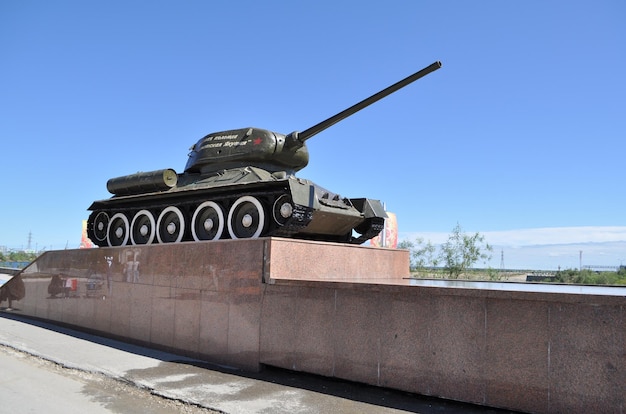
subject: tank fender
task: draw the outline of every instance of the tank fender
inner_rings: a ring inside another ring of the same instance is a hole
[[[363,215],[364,213],[364,218],[370,218],[374,217],[387,218],[387,215],[384,208],[383,204],[378,200],[369,199],[365,198],[351,198],[350,200],[356,209],[357,208]]]

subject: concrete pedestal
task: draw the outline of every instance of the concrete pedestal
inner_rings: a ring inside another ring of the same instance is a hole
[[[25,286],[25,297],[12,305],[22,314],[62,323],[216,363],[258,371],[264,364],[445,398],[522,411],[548,413],[573,412],[623,412],[626,404],[626,287],[607,294],[525,290],[515,284],[482,288],[469,284],[420,285],[409,279],[409,253],[405,251],[272,238],[47,252],[18,276]]]

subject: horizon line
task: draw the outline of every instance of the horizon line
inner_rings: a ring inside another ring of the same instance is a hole
[[[471,234],[478,233],[485,237],[485,241],[491,245],[497,246],[520,247],[559,245],[592,244],[605,243],[626,242],[626,226],[569,226],[565,227],[543,227],[488,231],[468,231],[464,228],[462,232]],[[399,240],[410,240],[422,238],[435,244],[440,244],[446,241],[451,232],[440,232],[398,231]]]

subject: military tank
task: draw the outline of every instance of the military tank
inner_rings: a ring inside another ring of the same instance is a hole
[[[344,243],[360,244],[375,236],[383,229],[386,213],[380,201],[366,198],[345,198],[294,174],[308,164],[309,156],[305,142],[315,135],[377,101],[441,67],[438,61],[337,114],[301,132],[293,132],[286,135],[259,128],[243,128],[208,134],[191,146],[184,172],[179,174],[171,168],[122,176],[108,180],[107,189],[113,196],[108,199],[96,201],[87,209],[91,211],[87,224],[87,236],[98,246],[116,246],[226,239],[238,239],[274,236]]]

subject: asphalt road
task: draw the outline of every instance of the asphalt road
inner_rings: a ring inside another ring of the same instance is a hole
[[[210,365],[193,359],[88,334],[20,316],[18,311],[0,311],[0,363],[2,367],[0,382],[0,399],[3,411],[17,414],[37,412],[56,413],[182,413],[277,414],[284,413],[383,414],[402,413],[441,414],[506,413],[510,412],[414,395],[370,386],[270,368],[256,374]]]
[[[214,413],[214,411],[152,395],[149,391],[93,373],[65,368],[56,364],[4,346],[0,346],[0,366],[2,366],[2,378],[0,382],[0,396],[4,413],[18,413],[79,414],[138,413],[170,414],[176,412],[192,414],[201,413]]]

